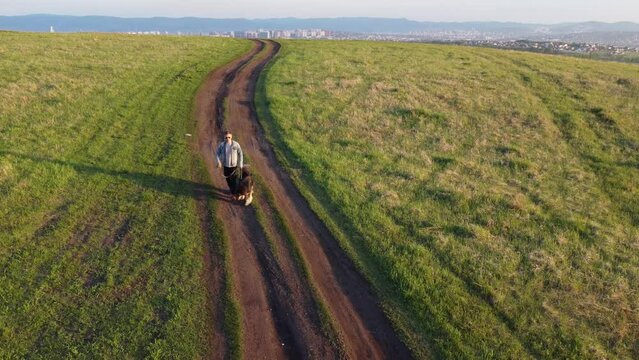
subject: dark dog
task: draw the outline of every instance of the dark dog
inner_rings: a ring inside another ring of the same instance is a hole
[[[237,192],[238,200],[245,200],[244,205],[246,206],[250,205],[253,199],[253,192],[254,182],[247,167],[242,167],[242,177],[239,184],[237,188]]]

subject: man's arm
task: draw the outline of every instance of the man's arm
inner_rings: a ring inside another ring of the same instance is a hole
[[[222,145],[221,145],[219,146],[218,146],[215,152],[216,160],[216,166],[219,168],[221,168],[222,165],[220,157],[223,149]]]
[[[240,169],[243,168],[243,152],[238,142],[238,165]]]

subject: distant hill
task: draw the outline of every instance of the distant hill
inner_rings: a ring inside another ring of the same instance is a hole
[[[190,17],[176,18],[159,17],[143,18],[126,18],[106,16],[82,16],[48,15],[0,16],[0,30],[8,30],[42,32],[48,31],[52,25],[56,32],[127,32],[156,31],[172,33],[205,34],[213,32],[243,31],[260,29],[275,30],[287,30],[317,28],[336,32],[362,34],[409,34],[434,40],[484,39],[562,41],[639,47],[639,24],[630,22],[607,23],[599,22],[564,23],[551,25],[508,22],[433,22],[402,19],[360,17],[303,19],[293,18],[265,19],[214,19]]]
[[[636,47],[639,46],[639,32],[633,31],[601,31],[597,32],[585,32],[562,34],[555,36],[560,40],[568,42],[581,43],[585,43],[590,42],[611,45],[623,46],[632,45]]]
[[[39,32],[49,31],[51,25],[59,32],[74,32],[85,31],[108,32],[145,31],[193,32],[195,33],[216,31],[251,30],[259,28],[270,29],[320,28],[335,31],[367,33],[401,33],[431,31],[469,31],[534,33],[539,31],[560,34],[587,32],[628,31],[639,32],[639,24],[630,22],[610,23],[595,22],[573,23],[565,23],[550,25],[507,22],[423,22],[404,19],[355,17],[347,18],[318,18],[310,19],[288,18],[266,19],[218,19],[189,17],[179,18],[156,17],[144,18],[128,18],[101,16],[70,16],[46,14],[42,15],[10,16],[0,16],[0,29]]]

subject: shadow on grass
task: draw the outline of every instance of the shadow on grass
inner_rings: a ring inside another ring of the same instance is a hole
[[[173,177],[165,175],[153,174],[123,170],[117,170],[109,169],[93,165],[58,159],[22,153],[9,150],[0,150],[0,156],[12,156],[37,162],[71,167],[78,172],[90,175],[105,175],[120,178],[134,183],[144,188],[149,189],[176,196],[180,196],[196,198],[203,195],[207,196],[211,198],[223,201],[231,202],[232,200],[228,191],[211,186],[211,185]]]

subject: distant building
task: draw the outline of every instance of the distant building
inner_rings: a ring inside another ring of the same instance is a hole
[[[286,39],[291,38],[292,34],[292,31],[286,30],[275,30],[277,31],[273,31],[272,37],[277,39],[279,38]]]
[[[52,26],[50,26],[50,33],[55,33],[54,27]]]
[[[327,38],[332,35],[329,31],[318,29],[308,29],[286,30],[270,30],[260,29],[256,31],[235,31],[233,37],[240,38],[246,38],[253,39],[257,38],[266,39],[288,39],[292,38],[307,39],[318,39]]]
[[[271,39],[271,32],[267,30],[260,30],[258,33],[258,37],[262,39]]]

